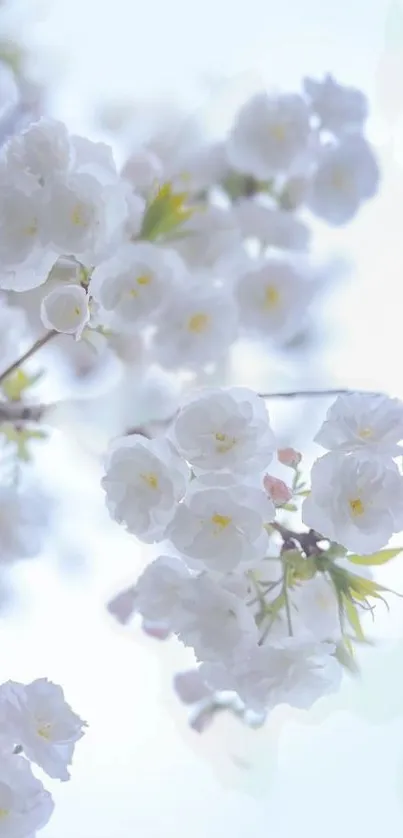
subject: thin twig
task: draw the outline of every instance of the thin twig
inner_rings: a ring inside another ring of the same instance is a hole
[[[33,404],[29,405],[19,402],[4,402],[0,401],[0,422],[5,422],[13,424],[27,423],[31,422],[35,423],[40,421],[47,410],[49,406],[42,404]]]
[[[46,333],[43,337],[39,339],[16,361],[0,374],[0,384],[26,361],[58,334],[58,331],[53,330]]]
[[[356,393],[360,395],[379,395],[380,392],[360,390],[354,390],[347,388],[341,388],[339,389],[313,390],[307,389],[309,390],[290,391],[269,393],[259,393],[259,396],[264,399],[283,398],[290,399],[294,398],[315,397],[328,397]]]

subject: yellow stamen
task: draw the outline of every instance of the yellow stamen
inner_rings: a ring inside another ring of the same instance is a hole
[[[358,433],[359,437],[363,439],[368,439],[373,436],[373,431],[372,429],[368,427],[363,427],[365,428],[360,429]]]
[[[84,213],[84,207],[82,203],[77,203],[73,209],[71,215],[71,220],[73,225],[85,227],[87,224]]]
[[[140,474],[141,479],[152,489],[155,490],[158,488],[159,485],[158,476],[152,473],[144,473]]]
[[[23,232],[28,236],[32,236],[36,234],[38,229],[38,225],[36,220],[35,218],[28,226],[24,228]]]
[[[210,318],[207,314],[203,313],[197,313],[189,318],[188,323],[188,330],[194,333],[200,334],[205,331],[208,326]]]
[[[270,133],[273,138],[282,144],[286,138],[287,133],[285,125],[280,123],[270,125]]]
[[[44,739],[48,741],[51,739],[50,733],[51,729],[51,723],[42,723],[37,729],[37,734]]]
[[[216,451],[219,453],[225,453],[229,451],[233,448],[237,441],[236,437],[230,437],[223,433],[216,433],[215,436],[216,441],[219,443],[216,447]]]
[[[74,309],[75,314],[78,316],[81,314],[81,311],[80,307],[76,306]]]
[[[215,534],[219,533],[230,525],[232,519],[230,516],[226,516],[217,513],[212,516],[212,522],[215,526]]]
[[[269,309],[275,308],[279,304],[280,298],[280,293],[277,287],[272,285],[268,285],[265,290],[264,303],[264,308]]]
[[[152,278],[151,274],[144,274],[137,277],[137,282],[139,285],[143,285],[145,286],[150,284],[152,280]]]
[[[350,499],[349,503],[351,511],[351,512],[354,517],[362,515],[364,512],[364,506],[360,498]]]
[[[8,816],[10,811],[9,809],[1,808],[0,809],[0,820],[3,819]]]

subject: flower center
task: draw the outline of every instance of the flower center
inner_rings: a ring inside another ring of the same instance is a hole
[[[281,123],[275,123],[270,126],[270,133],[271,137],[280,143],[284,142],[287,134],[285,125]]]
[[[9,815],[10,811],[9,809],[1,808],[0,809],[0,820],[5,818]]]
[[[51,727],[52,727],[51,723],[40,723],[38,727],[37,728],[37,733],[39,736],[47,741],[50,741],[51,737]]]
[[[153,473],[141,473],[140,477],[148,487],[154,490],[158,489],[159,483],[157,475]]]
[[[152,278],[151,274],[149,274],[145,273],[137,277],[137,284],[141,286],[145,286],[150,284],[152,280]]]
[[[371,438],[373,436],[373,432],[371,428],[367,427],[362,427],[358,432],[359,437],[364,440],[367,439]]]
[[[355,499],[350,499],[349,503],[352,515],[355,517],[362,515],[364,512],[364,506],[360,498],[353,498]]]
[[[199,334],[204,332],[207,328],[209,324],[210,319],[208,315],[204,313],[197,313],[189,318],[188,323],[188,330],[193,333]]]
[[[82,203],[78,202],[74,207],[71,214],[71,220],[73,225],[83,227],[89,226],[85,217],[85,208]]]
[[[272,309],[276,307],[279,303],[280,299],[280,295],[279,291],[276,287],[272,285],[268,285],[265,290],[264,301],[264,307],[267,309]]]
[[[233,448],[237,441],[236,437],[230,437],[224,433],[215,433],[215,439],[217,443],[219,443],[216,447],[216,451],[219,453],[225,453],[229,451]]]
[[[216,513],[212,516],[211,520],[214,525],[214,534],[219,534],[231,524],[232,518],[229,516],[222,515],[218,513]]]

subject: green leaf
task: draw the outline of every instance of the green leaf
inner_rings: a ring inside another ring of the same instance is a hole
[[[20,401],[25,390],[33,386],[42,377],[43,373],[40,372],[32,376],[29,376],[19,368],[14,373],[10,374],[2,383],[2,389],[4,394],[9,401]]]
[[[344,637],[342,642],[339,643],[336,648],[335,655],[340,664],[352,674],[356,676],[359,674],[359,668],[356,663],[353,656],[353,648],[350,640],[346,637]]]
[[[363,632],[360,620],[357,609],[352,601],[347,596],[342,596],[341,604],[347,618],[357,638],[361,641],[365,641],[365,636]]]
[[[349,562],[359,565],[370,566],[376,566],[385,564],[402,552],[403,548],[393,548],[379,551],[377,553],[365,556],[356,555],[356,554],[346,556]]]
[[[0,425],[0,431],[6,438],[9,443],[15,445],[18,459],[27,462],[31,459],[31,454],[29,445],[32,440],[43,440],[47,438],[46,432],[39,430],[31,430],[27,428],[18,428],[9,423],[4,423]]]
[[[151,201],[146,209],[140,234],[140,239],[145,239],[150,241],[154,241],[160,237],[169,235],[179,228],[184,222],[188,220],[201,205],[192,207],[186,206],[187,193],[174,193],[171,183],[165,183],[159,189],[154,197]]]

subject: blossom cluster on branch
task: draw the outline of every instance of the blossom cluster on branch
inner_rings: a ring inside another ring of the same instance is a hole
[[[165,434],[151,440],[135,434],[114,441],[108,455],[103,483],[111,516],[144,542],[161,544],[162,554],[146,568],[135,586],[110,603],[110,610],[124,623],[134,611],[142,615],[144,631],[162,639],[173,633],[194,652],[199,668],[176,678],[176,688],[182,700],[197,705],[195,724],[202,727],[225,702],[242,717],[263,721],[268,711],[281,702],[304,709],[340,684],[342,667],[353,653],[353,642],[365,640],[360,617],[386,590],[367,576],[369,567],[392,559],[400,550],[382,550],[393,534],[403,530],[403,478],[394,459],[403,454],[403,402],[383,396],[348,394],[337,398],[315,440],[330,450],[313,464],[309,489],[301,482],[300,455],[292,450],[278,450],[263,398],[243,387],[220,389],[202,388],[185,401]],[[277,460],[292,470],[290,485],[267,471],[277,451]],[[302,499],[301,520],[308,530],[289,529],[286,516],[298,514]]]

